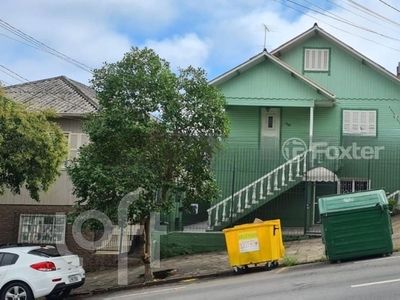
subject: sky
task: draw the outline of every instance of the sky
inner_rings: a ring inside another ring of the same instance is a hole
[[[204,0],[69,0],[62,1],[45,0],[0,0],[0,80],[5,86],[63,75],[88,85],[92,75],[90,69],[101,68],[104,62],[118,62],[131,47],[148,47],[154,49],[161,57],[170,62],[172,70],[190,65],[205,69],[209,81],[261,52],[265,48],[271,51],[310,28],[317,22],[320,27],[382,66],[395,75],[400,59],[400,3],[396,0]]]

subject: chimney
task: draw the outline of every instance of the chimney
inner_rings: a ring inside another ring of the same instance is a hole
[[[397,68],[397,78],[399,78],[400,80],[400,63],[399,61]]]

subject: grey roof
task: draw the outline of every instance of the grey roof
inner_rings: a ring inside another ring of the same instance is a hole
[[[35,109],[54,109],[58,115],[73,115],[77,116],[94,111],[98,108],[98,101],[96,98],[96,92],[92,89],[85,85],[76,81],[70,79],[64,76],[58,76],[60,77],[49,78],[41,80],[29,82],[21,84],[4,87],[6,95],[13,100],[19,103],[28,105],[28,108]]]

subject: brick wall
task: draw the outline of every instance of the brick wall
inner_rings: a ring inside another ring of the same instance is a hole
[[[67,213],[71,211],[72,207],[70,206],[63,206],[25,205],[1,205],[0,214],[0,244],[13,243],[18,243],[19,224],[20,216],[22,214],[46,214]],[[101,255],[96,253],[95,249],[84,249],[79,245],[73,235],[71,225],[67,225],[65,236],[65,245],[59,246],[66,248],[73,253],[80,256],[84,267],[86,271],[93,271],[111,267],[117,267],[118,255],[114,254]],[[96,239],[94,233],[89,231],[82,231],[82,236],[89,241],[93,241]]]

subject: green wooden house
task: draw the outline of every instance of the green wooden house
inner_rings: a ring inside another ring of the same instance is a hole
[[[304,232],[312,232],[314,225],[319,223],[317,196],[378,188],[385,188],[387,192],[396,195],[400,189],[400,122],[395,114],[400,112],[400,79],[390,72],[314,24],[310,29],[270,52],[266,50],[214,79],[209,83],[221,89],[227,100],[226,110],[231,120],[231,134],[227,140],[225,149],[216,156],[213,167],[222,194],[220,198],[208,206],[200,205],[198,215],[183,214],[183,223],[187,225],[207,219],[208,229],[215,232],[239,223],[252,222],[254,218],[269,219],[280,218],[284,228],[304,228]]]

